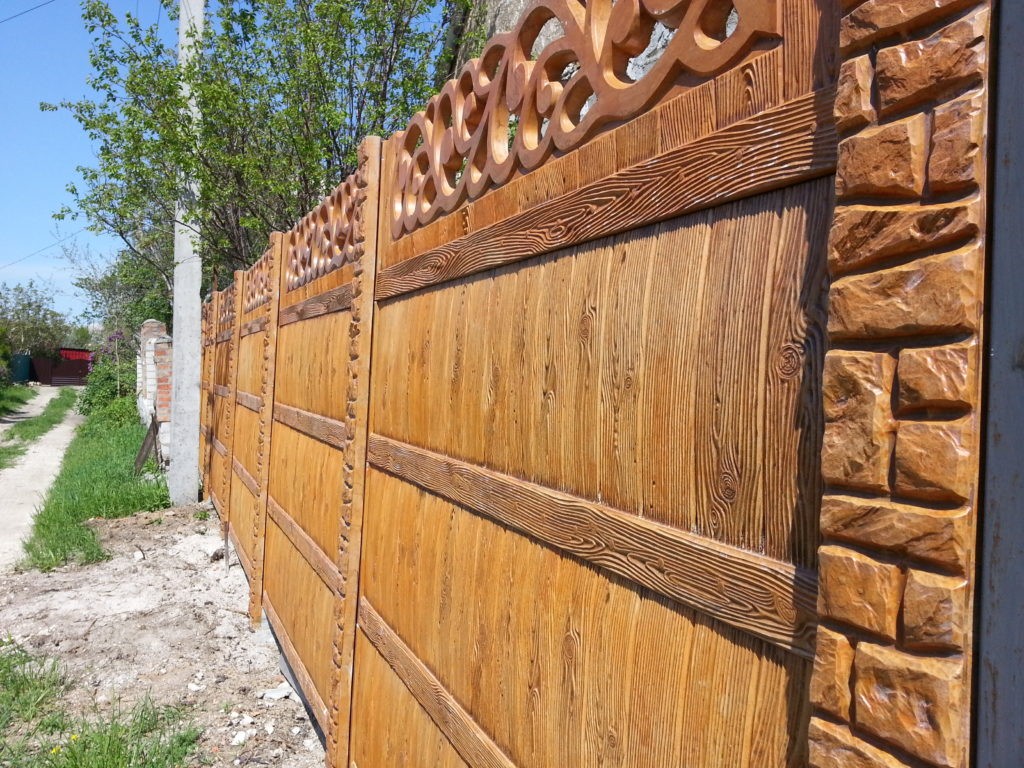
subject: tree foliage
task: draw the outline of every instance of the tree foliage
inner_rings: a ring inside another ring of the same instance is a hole
[[[127,248],[119,250],[113,258],[100,257],[88,249],[72,246],[64,248],[64,257],[72,266],[74,274],[73,284],[83,292],[87,300],[84,316],[102,329],[104,338],[119,332],[128,336],[136,332],[146,319],[157,319],[170,327],[172,314],[172,292],[173,254],[169,250],[161,254],[161,258],[157,263],[138,258]]]
[[[468,0],[243,0],[212,5],[191,66],[180,69],[168,30],[142,24],[132,13],[119,20],[104,0],[83,0],[83,20],[93,37],[91,86],[95,96],[59,105],[71,112],[97,146],[96,164],[79,169],[82,181],[69,187],[75,205],[57,216],[84,215],[93,229],[114,234],[125,244],[110,272],[83,280],[84,287],[105,290],[134,270],[169,285],[176,205],[184,205],[183,222],[194,230],[207,272],[227,273],[252,263],[265,248],[269,232],[288,229],[355,168],[358,143],[367,134],[387,135],[402,126],[435,88],[447,23]],[[169,17],[176,18],[176,3],[163,0]],[[189,110],[187,93],[195,97],[197,116]]]
[[[72,324],[62,315],[53,309],[52,294],[30,281],[26,284],[11,286],[0,282],[0,344],[11,352],[44,356],[55,355],[61,346],[78,337]]]

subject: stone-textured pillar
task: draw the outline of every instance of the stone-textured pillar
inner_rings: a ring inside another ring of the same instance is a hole
[[[150,319],[143,322],[139,332],[139,352],[137,358],[137,381],[136,385],[137,407],[141,421],[147,426],[155,407],[154,402],[156,394],[156,372],[153,356],[155,339],[168,338],[165,324],[154,319]]]
[[[844,0],[839,43],[842,59],[836,115],[841,134],[836,184],[837,202],[828,255],[831,280],[829,323],[830,348],[824,370],[826,428],[821,466],[827,489],[822,503],[819,598],[820,625],[811,691],[810,763],[816,768],[921,765],[958,768],[969,763],[972,607],[979,468],[979,403],[985,256],[986,160],[990,3],[968,0]]]

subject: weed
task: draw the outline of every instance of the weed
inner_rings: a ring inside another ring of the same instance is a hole
[[[0,765],[11,768],[176,768],[183,765],[196,748],[200,730],[183,723],[181,710],[155,706],[148,698],[126,710],[116,706],[109,715],[90,718],[71,717],[61,706],[60,696],[69,688],[56,662],[37,659],[9,639],[0,641]]]
[[[65,688],[65,679],[56,662],[39,660],[33,657],[10,639],[0,639],[0,733],[4,732],[14,720],[27,721],[40,717]]]
[[[110,716],[96,720],[83,720],[74,724],[72,732],[63,734],[56,743],[38,745],[30,762],[25,763],[25,768],[163,768],[180,767],[195,749],[200,732],[197,728],[181,725],[181,712],[175,709],[157,707],[147,699],[127,711],[114,710]]]
[[[210,516],[209,512],[206,510],[200,509],[202,510],[197,510],[194,514],[195,519],[198,521],[205,521],[209,520]]]
[[[134,475],[133,460],[146,430],[136,421],[124,422],[119,416],[121,408],[103,408],[87,417],[67,450],[59,473],[34,520],[32,535],[25,544],[26,566],[47,570],[73,560],[83,563],[94,562],[104,559],[105,555],[92,529],[82,523],[95,517],[113,518],[166,507],[169,503],[165,482],[147,481]]]

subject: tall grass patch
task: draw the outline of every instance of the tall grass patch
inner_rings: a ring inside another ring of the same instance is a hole
[[[90,563],[104,559],[105,555],[93,530],[82,523],[91,518],[115,518],[169,506],[166,485],[162,478],[150,476],[136,477],[133,471],[134,458],[146,431],[138,420],[132,398],[120,398],[94,411],[79,428],[66,453],[59,473],[34,521],[32,534],[25,545],[27,566],[47,570],[69,562]]]

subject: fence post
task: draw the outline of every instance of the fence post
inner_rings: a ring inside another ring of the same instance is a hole
[[[328,740],[328,765],[345,766],[349,765],[350,719],[352,704],[361,538],[368,430],[369,396],[379,213],[382,198],[380,190],[381,140],[377,137],[366,137],[360,147],[360,172],[365,190],[356,238],[360,240],[360,254],[356,261],[350,319],[348,366],[345,419],[345,437],[342,517],[337,566],[344,579],[343,595],[336,603],[334,653],[335,668],[331,699],[331,729]]]
[[[234,442],[234,417],[236,408],[237,378],[241,317],[242,311],[244,271],[236,270],[233,274],[233,291],[230,297],[233,307],[231,322],[231,337],[229,341],[227,381],[228,393],[224,405],[226,409],[225,418],[225,433],[223,443],[226,450],[225,469],[222,484],[222,502],[225,508],[222,523],[222,530],[225,541],[225,559],[227,559],[228,532],[231,519],[231,488],[233,480]]]
[[[285,255],[285,235],[276,231],[270,234],[270,299],[268,303],[268,321],[263,336],[263,357],[258,437],[257,442],[257,464],[259,495],[253,521],[253,557],[250,587],[249,616],[254,627],[261,623],[266,524],[269,491],[269,484],[275,389],[277,343],[280,301],[282,282],[286,273],[283,263]]]
[[[204,439],[200,470],[202,486],[202,496],[203,500],[211,498],[210,477],[211,472],[213,428],[212,424],[213,412],[215,355],[215,341],[217,321],[219,314],[219,293],[212,290],[208,305],[205,334],[203,338],[202,359],[203,370],[201,375],[205,377],[205,391],[201,405],[201,427]]]

